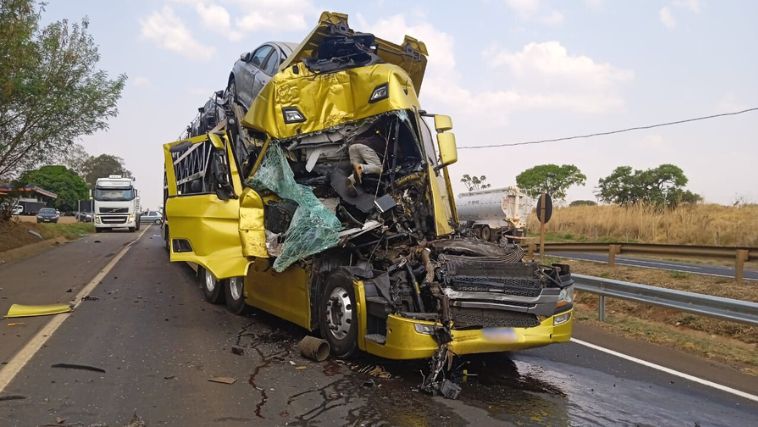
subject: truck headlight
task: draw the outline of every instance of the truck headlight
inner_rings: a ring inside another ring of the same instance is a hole
[[[384,83],[376,87],[373,91],[370,97],[368,103],[372,103],[388,98],[388,84]]]
[[[128,217],[128,222],[133,222],[135,218],[136,217],[132,214],[129,214]]]
[[[95,223],[99,224],[101,223],[101,219],[100,215],[96,215],[95,218]]]
[[[284,121],[287,124],[304,122],[306,120],[303,114],[295,107],[283,107],[282,110]]]
[[[432,335],[434,333],[435,329],[435,325],[431,325],[415,323],[414,326],[416,332],[422,334]]]

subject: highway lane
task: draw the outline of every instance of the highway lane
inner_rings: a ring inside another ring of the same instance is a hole
[[[3,425],[20,426],[55,423],[124,425],[137,416],[149,425],[347,425],[495,425],[636,424],[659,425],[748,425],[758,417],[758,404],[572,343],[502,355],[466,358],[468,374],[459,401],[434,398],[415,392],[425,362],[408,363],[390,362],[364,355],[350,361],[315,363],[298,356],[294,347],[305,331],[258,311],[242,318],[205,302],[191,270],[182,264],[169,264],[159,234],[149,229],[92,293],[96,299],[83,302],[0,395],[0,419]],[[207,381],[215,375],[236,378],[234,385]],[[60,363],[91,367],[97,370],[52,367]],[[234,355],[230,350],[232,345],[242,346],[244,355]],[[370,375],[385,369],[392,378]]]
[[[102,234],[91,234],[80,239],[40,253],[28,258],[0,264],[0,314],[5,315],[12,304],[40,305],[71,302],[81,288],[120,251],[123,247],[136,238],[138,234],[125,231]],[[22,347],[49,319],[46,318],[24,318],[0,323],[0,362],[6,361]]]
[[[690,264],[679,262],[636,258],[620,255],[616,255],[616,261],[617,265],[631,266],[645,268],[650,268],[722,277],[735,278],[735,268],[707,265]],[[608,263],[608,254],[576,252],[550,252],[549,255],[558,257],[595,262]],[[758,271],[745,269],[744,274],[744,279],[758,281]]]

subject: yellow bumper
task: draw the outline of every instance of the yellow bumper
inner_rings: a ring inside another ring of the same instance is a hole
[[[473,330],[453,330],[453,340],[449,345],[449,349],[457,355],[510,351],[542,346],[555,343],[566,342],[570,340],[573,326],[573,314],[571,310],[545,319],[537,326],[529,328],[488,328]],[[403,318],[395,315],[390,315],[387,322],[387,331],[385,344],[381,344],[368,340],[359,340],[363,346],[359,346],[366,352],[389,359],[413,359],[428,358],[432,356],[438,347],[431,335],[417,332],[414,324],[434,325],[434,323]],[[568,319],[556,326],[556,317],[568,314]]]

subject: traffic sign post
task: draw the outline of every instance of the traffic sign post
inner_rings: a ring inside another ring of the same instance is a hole
[[[552,215],[552,201],[550,195],[546,193],[542,193],[538,201],[536,210],[538,218],[540,222],[540,262],[544,264],[544,258],[545,224],[548,222]]]

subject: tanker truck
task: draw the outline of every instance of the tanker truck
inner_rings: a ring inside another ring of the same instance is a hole
[[[530,207],[529,199],[515,185],[503,188],[488,189],[459,194],[457,198],[457,209],[460,222],[467,222],[474,235],[486,241],[500,242],[504,238],[511,242],[526,235],[527,220]]]

